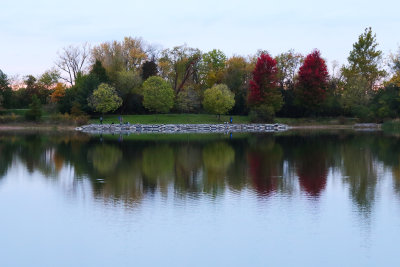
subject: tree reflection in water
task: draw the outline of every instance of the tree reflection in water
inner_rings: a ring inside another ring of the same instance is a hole
[[[240,191],[249,190],[253,191],[260,197],[268,198],[277,194],[285,194],[289,197],[299,189],[317,201],[327,189],[328,173],[332,170],[341,173],[343,185],[347,188],[353,202],[361,212],[370,212],[376,198],[378,182],[382,177],[378,170],[379,165],[392,174],[394,191],[400,196],[400,145],[397,137],[389,137],[379,134],[347,132],[333,133],[289,133],[277,135],[240,135],[231,139],[225,135],[168,136],[163,138],[143,135],[124,137],[124,141],[118,142],[117,137],[103,136],[101,143],[97,137],[74,133],[61,135],[40,133],[16,134],[2,133],[0,137],[0,180],[12,166],[14,161],[20,163],[30,172],[39,171],[46,177],[54,179],[62,179],[62,169],[67,167],[73,170],[73,181],[88,179],[94,197],[112,201],[119,200],[129,203],[139,203],[145,198],[150,198],[158,192],[166,196],[171,193],[176,197],[201,197],[205,195],[212,197],[219,197],[228,190]]]

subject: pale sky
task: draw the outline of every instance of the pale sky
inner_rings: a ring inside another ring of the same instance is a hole
[[[321,51],[322,56],[329,61],[329,68],[333,59],[345,64],[353,44],[366,27],[371,26],[377,37],[379,48],[386,54],[397,51],[400,43],[400,0],[390,0],[371,1],[367,0],[338,0],[326,2],[313,0],[296,1],[292,0],[269,1],[249,0],[204,0],[200,1],[180,0],[155,0],[147,1],[99,0],[95,1],[73,0],[64,1],[52,0],[0,0],[0,69],[8,75],[37,75],[52,67],[59,51],[65,46],[87,42],[93,45],[106,41],[122,40],[124,36],[141,37],[147,42],[158,44],[165,48],[186,44],[206,52],[215,48],[224,51],[228,56],[253,54],[259,49],[267,50],[274,56],[292,48],[301,53],[306,54],[317,48]]]

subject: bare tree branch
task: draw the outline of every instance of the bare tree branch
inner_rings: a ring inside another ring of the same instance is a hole
[[[66,73],[67,77],[60,77],[66,81],[72,86],[73,86],[78,75],[78,74],[83,72],[84,70],[90,54],[90,47],[88,43],[85,43],[80,46],[72,46],[72,45],[63,48],[61,53],[58,53],[58,59],[55,63],[58,68],[62,71]]]

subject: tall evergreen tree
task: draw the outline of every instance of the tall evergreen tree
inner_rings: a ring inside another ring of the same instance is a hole
[[[157,65],[154,61],[147,61],[143,63],[142,68],[142,80],[144,81],[148,79],[148,78],[152,76],[156,76],[158,72]]]
[[[100,83],[107,83],[109,82],[109,78],[107,74],[106,70],[103,66],[100,60],[96,59],[95,63],[92,66],[92,68],[90,72],[92,74],[97,75],[98,79]]]

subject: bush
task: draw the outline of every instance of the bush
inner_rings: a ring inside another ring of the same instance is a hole
[[[63,114],[59,113],[55,114],[54,114],[50,117],[50,121],[53,123],[63,124],[70,125],[82,125],[87,124],[90,118],[90,116],[86,115],[82,115],[74,116],[67,113]]]
[[[269,123],[273,122],[275,113],[274,107],[266,104],[262,104],[251,109],[250,114],[249,112],[250,121],[253,122],[269,122]]]
[[[14,114],[13,112],[11,115],[1,115],[0,118],[0,123],[10,123],[22,121],[22,117]]]

